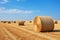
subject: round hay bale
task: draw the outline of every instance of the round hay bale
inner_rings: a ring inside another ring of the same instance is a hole
[[[6,23],[6,21],[3,22]]]
[[[16,23],[16,21],[13,21],[13,23]]]
[[[55,21],[55,24],[59,23],[57,22],[59,21]]]
[[[3,22],[2,20],[1,22]]]
[[[53,20],[49,17],[44,16],[38,17],[40,16],[36,16],[34,19],[34,24],[38,26],[35,28],[36,33],[37,32],[41,32],[39,31],[45,32],[52,31],[54,28],[54,24]]]
[[[32,21],[27,21],[23,24],[26,26],[29,26],[27,25],[31,26],[33,24]]]
[[[32,23],[32,21],[29,22]]]
[[[8,21],[9,25],[11,22],[12,21]]]
[[[1,21],[2,23],[6,23],[6,21]]]
[[[24,26],[25,21],[20,21],[19,24],[20,26]]]

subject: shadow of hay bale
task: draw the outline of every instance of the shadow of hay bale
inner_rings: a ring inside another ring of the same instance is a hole
[[[51,32],[60,32],[60,30],[54,30],[52,31],[48,31]]]
[[[47,33],[56,32],[60,32],[60,30],[51,30],[53,31],[44,32],[46,31],[42,32],[43,33]]]
[[[51,32],[60,32],[60,30],[54,30]]]

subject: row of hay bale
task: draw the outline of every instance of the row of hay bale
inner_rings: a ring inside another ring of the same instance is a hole
[[[13,23],[17,23],[19,26],[23,25],[21,26],[27,25],[33,21],[27,21],[29,22],[25,21],[0,21],[0,22],[5,23],[9,23],[9,24]]]
[[[29,28],[30,30],[30,28],[35,31],[38,32],[42,32],[40,31],[44,32],[53,31],[54,29],[54,22],[52,18],[47,16],[36,16],[33,21],[19,21],[18,24],[20,27],[21,25],[24,26],[26,25],[28,29]],[[16,23],[16,21],[2,21],[0,22],[7,23],[5,22],[12,23],[10,22],[15,23]],[[57,23],[57,22],[56,21],[56,23]],[[32,25],[34,26],[31,26]]]
[[[3,23],[16,23],[16,21],[0,21]]]

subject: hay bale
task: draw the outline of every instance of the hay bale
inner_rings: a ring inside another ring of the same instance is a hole
[[[3,22],[2,20],[1,22]]]
[[[13,21],[13,23],[16,23],[16,21]]]
[[[24,26],[25,21],[20,21],[19,24],[19,26]]]
[[[23,24],[26,26],[29,26],[27,25],[31,26],[33,24],[32,21],[27,21]]]
[[[32,21],[29,22],[32,23]]]
[[[1,21],[2,23],[6,23],[6,21]]]
[[[40,16],[36,16],[34,19],[34,24],[38,26],[35,28],[36,33],[37,32],[44,31],[42,32],[52,31],[54,28],[54,24],[53,20],[49,17],[44,16],[38,17]]]
[[[59,23],[57,22],[59,21],[55,21],[55,24]]]
[[[6,21],[2,22],[5,23],[6,23]]]
[[[12,21],[8,21],[9,25],[11,22]]]

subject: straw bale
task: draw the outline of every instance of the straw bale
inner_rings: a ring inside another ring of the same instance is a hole
[[[55,21],[55,24],[59,23],[57,22],[59,21]]]
[[[40,16],[41,17],[37,16],[34,18],[34,24],[38,26],[35,28],[35,31],[39,32],[42,31],[44,32],[51,31],[54,29],[54,23],[52,19],[50,18],[52,17]]]
[[[12,21],[8,21],[9,25],[11,22]]]
[[[20,25],[24,26],[25,21],[20,21],[19,23],[19,27]]]

